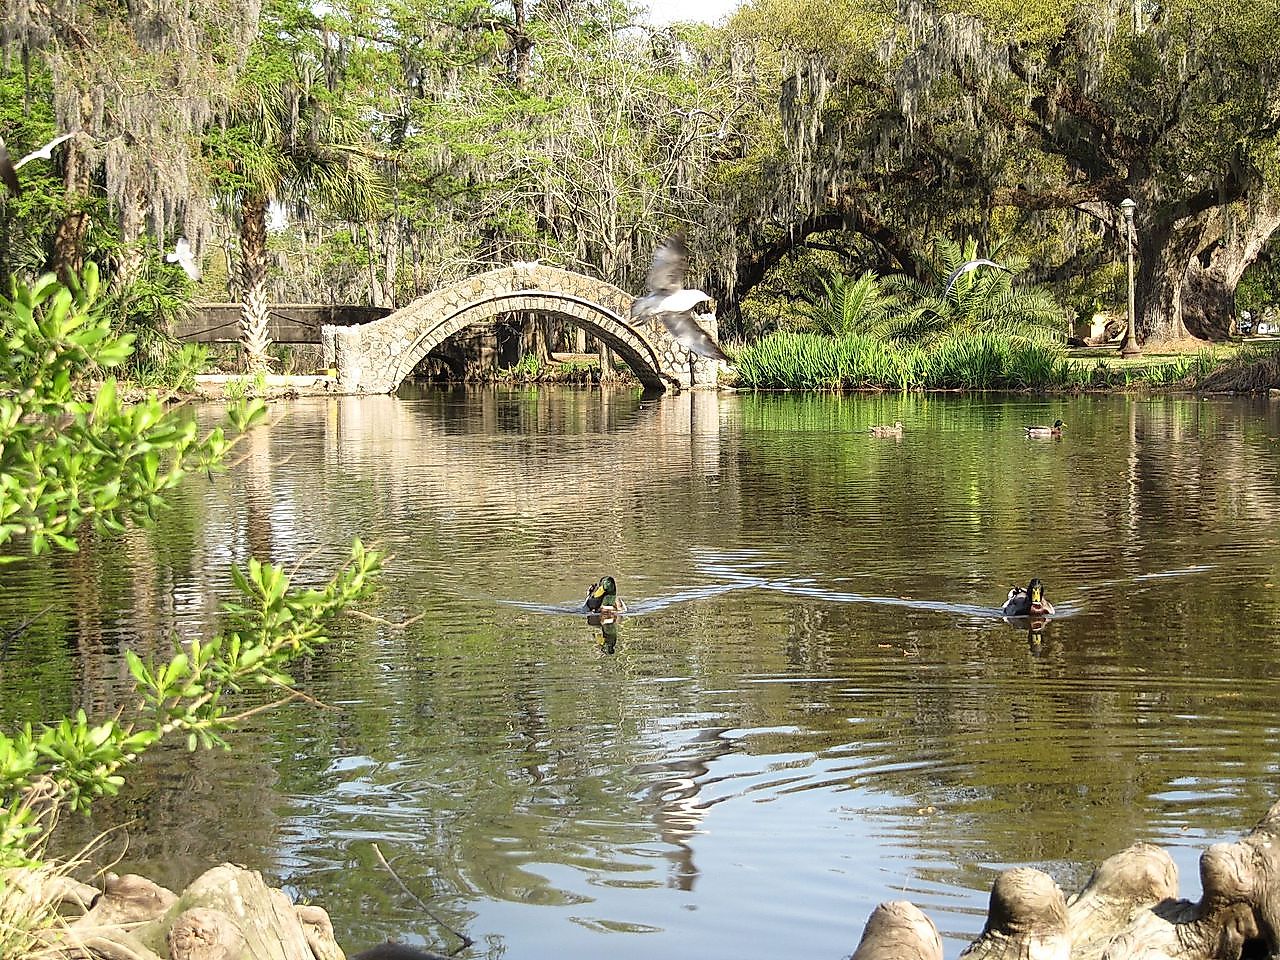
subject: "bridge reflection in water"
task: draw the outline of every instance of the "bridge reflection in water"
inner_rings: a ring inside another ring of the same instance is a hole
[[[122,867],[179,887],[230,851],[324,904],[353,948],[394,936],[438,944],[418,906],[394,891],[368,849],[379,841],[411,889],[435,894],[431,908],[509,957],[848,956],[874,903],[903,896],[928,908],[955,955],[982,925],[994,870],[1004,864],[1049,864],[1062,885],[1077,888],[1097,861],[1139,838],[1171,845],[1189,892],[1201,848],[1251,823],[1271,801],[1276,673],[1276,549],[1280,533],[1280,409],[1264,400],[890,396],[826,397],[691,392],[650,402],[634,390],[405,387],[397,397],[300,398],[245,440],[244,461],[212,481],[194,476],[156,527],[84,549],[66,563],[13,565],[0,580],[0,625],[51,607],[0,668],[0,713],[12,724],[85,705],[102,717],[135,698],[119,650],[160,657],[170,634],[207,636],[229,591],[225,566],[254,552],[297,572],[299,584],[322,582],[356,534],[395,555],[384,584],[365,609],[380,620],[342,620],[339,641],[303,666],[298,682],[333,711],[302,704],[258,716],[230,753],[160,752],[140,766],[134,793],[100,807],[102,820],[66,824],[87,833],[138,817]],[[1063,609],[1033,656],[1019,630],[976,610],[1033,570]],[[598,653],[596,629],[568,612],[600,573],[616,573],[628,605],[613,657]],[[1021,426],[1052,412],[1073,425],[1064,443],[1028,444]],[[901,418],[910,425],[902,443],[871,440],[865,427]]]
[[[566,413],[563,392],[554,396],[532,387],[504,391],[481,387],[418,390],[407,386],[399,396],[372,396],[350,403],[334,397],[323,401],[328,407],[325,454],[341,463],[354,457],[376,470],[379,463],[402,462],[406,450],[416,451],[419,466],[415,484],[433,473],[458,496],[483,500],[509,486],[511,479],[476,457],[476,446],[505,436],[513,443],[526,443],[541,431],[560,430],[567,415],[576,419],[580,428],[599,433],[577,446],[567,463],[562,452],[547,493],[575,503],[581,492],[571,480],[577,477],[601,478],[600,459],[617,458],[617,467],[607,474],[624,495],[631,477],[644,481],[649,475],[643,466],[660,457],[664,476],[676,471],[690,478],[717,479],[720,473],[722,408],[730,397],[709,390],[661,395],[650,400],[638,397],[635,389],[580,389],[571,413]],[[465,428],[423,413],[424,403],[434,412],[442,403],[467,406]],[[402,470],[378,479],[394,485]],[[470,459],[476,469],[466,469]]]

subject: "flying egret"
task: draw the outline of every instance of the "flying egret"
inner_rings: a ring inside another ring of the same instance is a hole
[[[52,152],[57,146],[73,137],[74,133],[66,133],[58,136],[13,164],[15,170],[20,168],[27,163],[35,159],[52,159]]]
[[[681,345],[698,356],[731,362],[729,358],[697,321],[694,307],[711,299],[708,294],[700,290],[684,288],[683,284],[688,265],[688,250],[680,236],[671,236],[657,247],[646,278],[646,293],[635,300],[631,310],[631,320],[636,321],[657,316]]]
[[[186,237],[180,236],[177,240],[173,251],[165,254],[165,261],[171,263],[178,263],[192,281],[198,281],[200,277],[200,270],[189,242]]]
[[[37,159],[52,159],[52,150],[65,141],[72,138],[74,134],[69,133],[57,136],[36,150],[26,155],[17,161],[12,161],[4,141],[0,137],[0,178],[9,192],[15,196],[22,196],[21,184],[17,175],[17,170],[30,161]]]

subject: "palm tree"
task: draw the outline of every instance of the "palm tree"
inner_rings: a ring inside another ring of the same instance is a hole
[[[294,217],[306,218],[317,208],[338,208],[358,220],[378,201],[381,191],[366,149],[362,149],[363,130],[351,114],[332,75],[320,82],[322,50],[299,43],[298,22],[309,23],[314,19],[302,8],[287,8],[291,0],[277,0],[264,6],[258,47],[244,76],[230,124],[207,139],[216,185],[238,221],[240,245],[239,281],[242,300],[239,337],[248,369],[256,371],[269,367],[267,272],[267,217],[273,204]],[[275,29],[287,12],[290,32]]]
[[[997,334],[1018,342],[1041,343],[1061,342],[1064,335],[1063,307],[1042,287],[1014,287],[1013,278],[1028,266],[1023,258],[1011,257],[1003,261],[1008,270],[982,269],[962,273],[945,297],[944,282],[961,264],[978,257],[976,241],[968,240],[962,245],[939,237],[934,244],[935,256],[929,264],[931,275],[924,280],[898,273],[884,277],[880,284],[900,305],[886,315],[879,332],[889,340],[931,347],[943,341],[961,339],[976,334]],[[999,259],[999,246],[989,256]]]
[[[817,331],[829,335],[838,335],[850,333],[876,333],[887,314],[894,305],[894,298],[885,294],[875,273],[869,270],[853,280],[840,273],[833,273],[822,281],[822,295],[809,298],[801,307],[801,311]]]

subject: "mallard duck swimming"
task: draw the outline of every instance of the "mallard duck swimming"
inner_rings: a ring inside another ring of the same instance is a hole
[[[1035,617],[1046,617],[1054,614],[1054,606],[1045,598],[1043,584],[1039,578],[1033,578],[1026,588],[1016,586],[1010,589],[1002,611],[1004,616]]]
[[[613,576],[604,576],[590,587],[582,609],[589,614],[598,614],[605,617],[619,613],[626,610],[625,604],[617,597],[617,587]]]
[[[1062,433],[1062,428],[1066,424],[1060,419],[1056,419],[1052,426],[1048,426],[1038,425],[1025,427],[1027,438],[1051,438],[1060,437]]]
[[[876,425],[869,428],[871,435],[877,437],[901,437],[903,434],[903,425],[901,421],[895,421],[894,425]]]

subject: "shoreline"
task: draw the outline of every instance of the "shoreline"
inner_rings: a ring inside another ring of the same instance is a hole
[[[957,387],[935,388],[914,387],[901,390],[885,386],[867,386],[852,388],[754,387],[725,382],[714,389],[721,393],[802,394],[821,396],[883,395],[887,394],[934,395],[998,394],[1030,397],[1152,395],[1215,397],[1247,396],[1280,400],[1280,386],[1265,385],[1250,389],[1214,389],[1185,385],[1137,381],[1127,385],[1061,388],[1006,387],[972,388]],[[214,374],[198,375],[190,390],[171,389],[167,393],[172,400],[224,401],[251,398],[278,400],[322,396],[380,396],[384,395],[341,390],[336,376],[321,374],[273,374],[260,378],[243,375]],[[538,380],[495,378],[490,380],[447,382],[431,381],[432,385],[448,388],[458,386],[557,386],[600,389],[601,383],[550,379]],[[643,389],[638,382],[620,380],[611,385],[621,389]],[[129,392],[141,394],[147,391],[128,385]],[[701,393],[710,388],[695,388]]]

